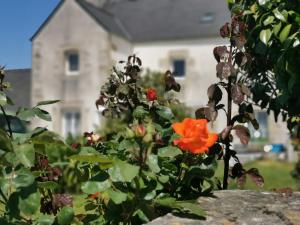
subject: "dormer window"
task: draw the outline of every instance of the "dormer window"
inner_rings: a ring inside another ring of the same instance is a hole
[[[67,53],[66,51],[65,57],[66,75],[77,75],[79,74],[80,64],[79,53],[76,51],[68,51]]]

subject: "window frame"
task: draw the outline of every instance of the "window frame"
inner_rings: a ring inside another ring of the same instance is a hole
[[[75,50],[69,50],[65,52],[64,56],[65,70],[65,74],[68,76],[74,76],[79,75],[80,71],[80,56],[79,51]],[[69,70],[71,69],[70,60],[70,56],[72,56],[73,55],[77,55],[78,61],[78,66],[77,64],[78,70],[73,70],[75,71]]]
[[[66,137],[70,134],[74,137],[76,137],[80,135],[82,123],[82,115],[80,111],[81,110],[64,110],[62,113],[62,133],[64,137]],[[67,131],[67,114],[69,114],[71,115],[70,120],[71,127],[70,131]],[[75,119],[77,115],[79,115],[78,126],[77,128],[76,124],[76,119]],[[72,130],[73,129],[75,130]]]
[[[184,79],[186,76],[187,66],[187,62],[186,58],[182,57],[180,58],[171,58],[171,69],[173,72],[174,78],[177,79]],[[176,60],[177,62],[182,61],[184,63],[183,66],[183,74],[176,74],[175,66]]]

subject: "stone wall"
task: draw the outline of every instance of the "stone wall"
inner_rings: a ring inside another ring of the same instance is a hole
[[[171,214],[165,216],[148,223],[148,225],[300,225],[300,193],[288,193],[262,192],[239,190],[234,190],[230,191],[216,191],[212,197],[202,197],[198,199],[199,205],[207,213],[206,220],[199,220],[187,219],[176,217]]]

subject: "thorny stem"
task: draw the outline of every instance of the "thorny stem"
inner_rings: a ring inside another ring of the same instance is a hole
[[[229,161],[231,156],[230,153],[230,139],[228,138],[227,137],[226,144],[224,159],[224,167],[223,184],[223,188],[225,191],[228,187],[229,166]],[[231,77],[228,78],[227,93],[227,97],[228,95],[227,102],[227,126],[230,126],[231,124],[232,110],[232,99],[231,95],[232,81]],[[231,64],[232,60],[232,44],[230,47],[229,63]]]

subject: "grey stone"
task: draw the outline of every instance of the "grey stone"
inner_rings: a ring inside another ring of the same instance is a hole
[[[228,191],[215,191],[213,197],[201,197],[198,199],[199,205],[206,213],[206,220],[196,220],[180,218],[169,214],[163,217],[158,218],[147,224],[150,225],[197,225],[195,224],[204,225],[300,225],[300,192],[283,194],[284,193],[266,192],[260,192],[245,190],[230,190]]]

